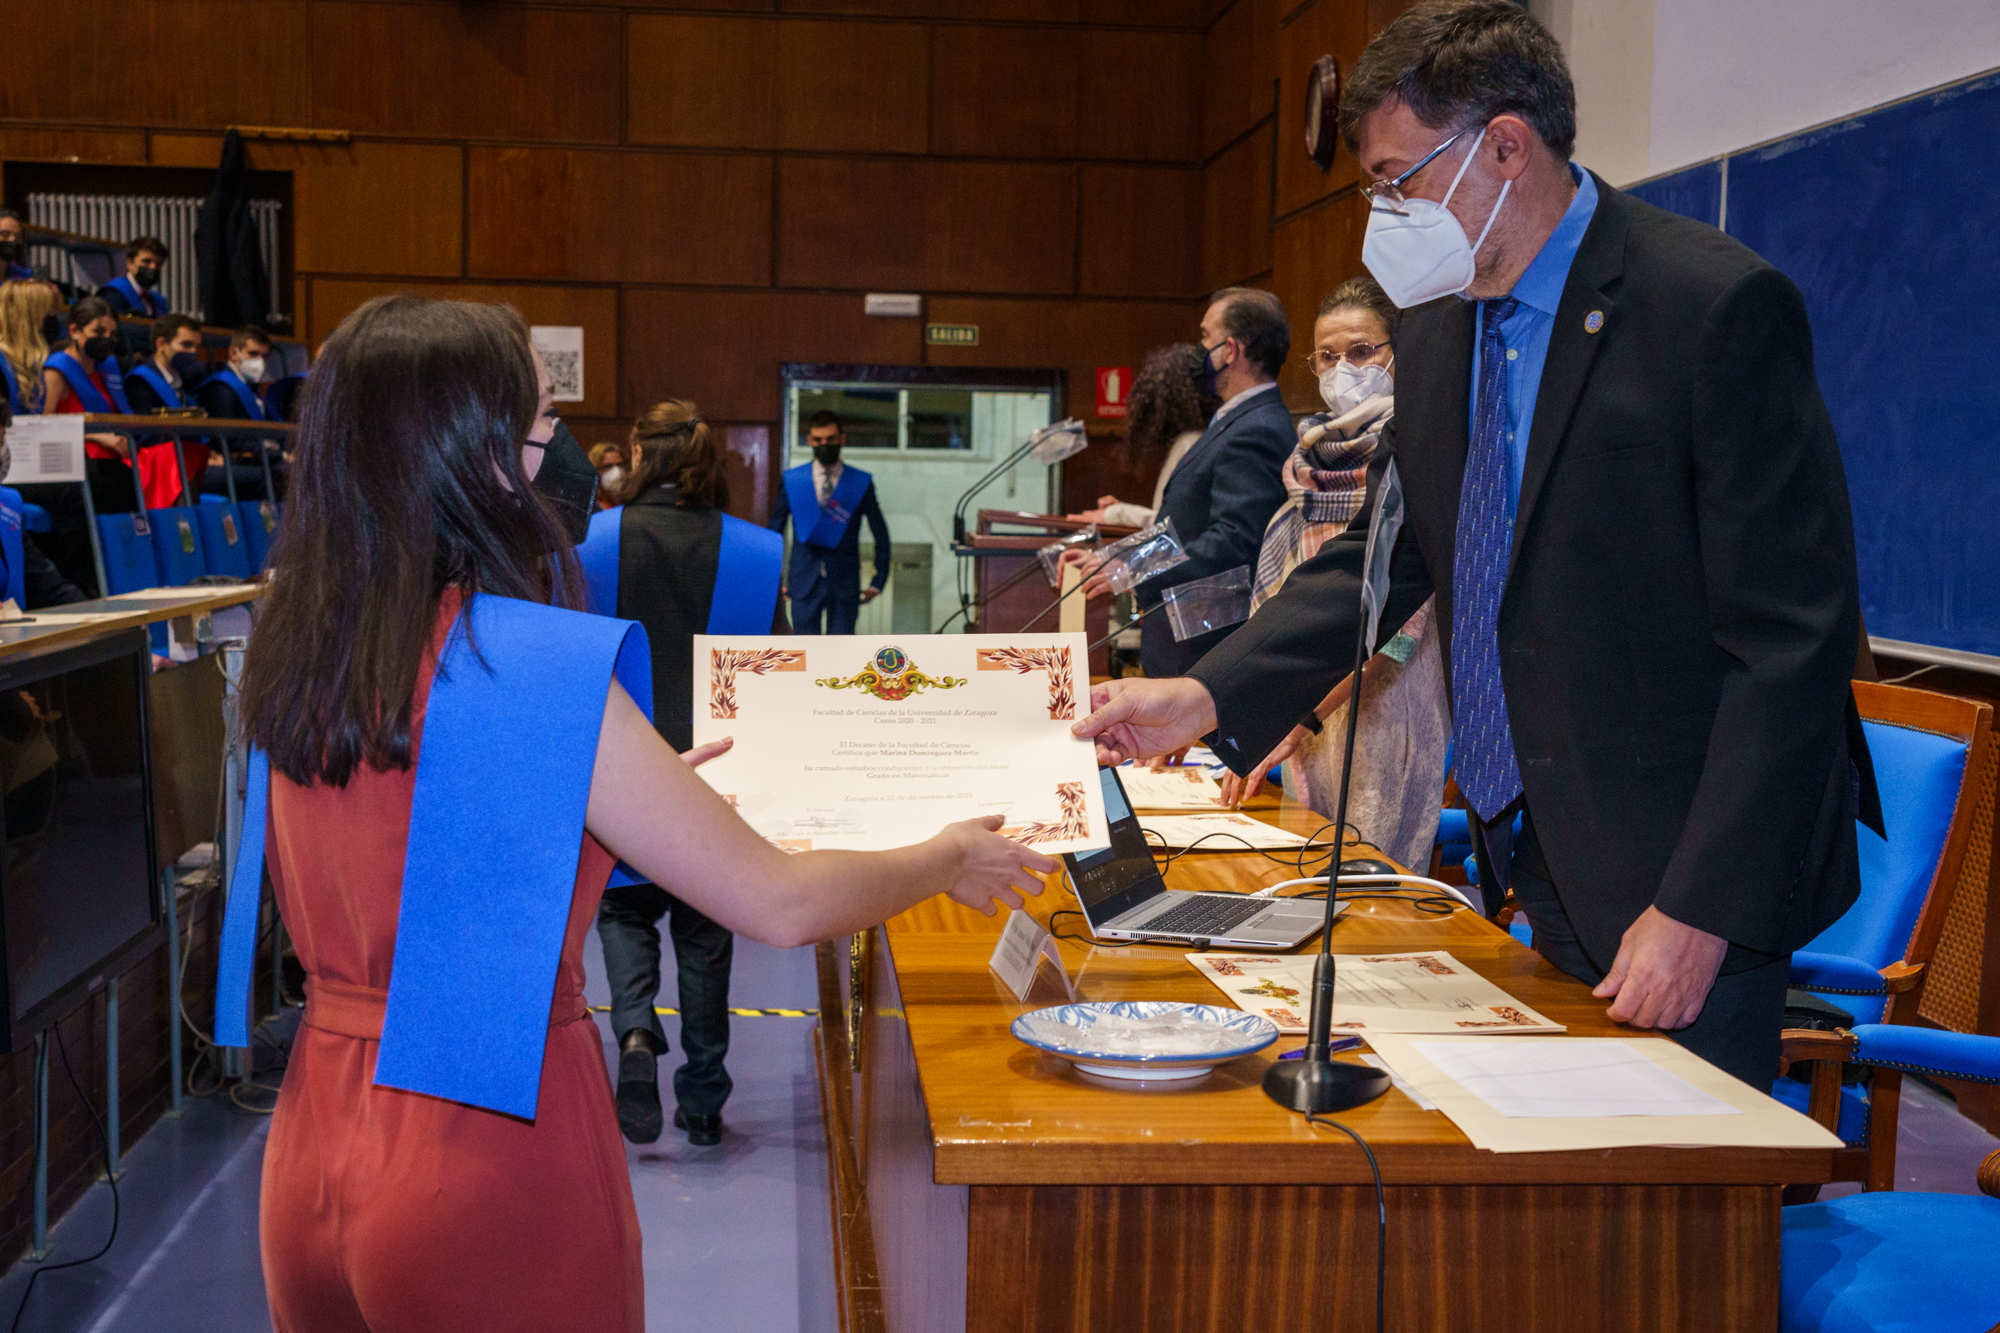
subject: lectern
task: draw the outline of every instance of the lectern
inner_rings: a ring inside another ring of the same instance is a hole
[[[968,616],[969,628],[984,634],[1017,631],[1054,632],[1060,628],[1060,609],[1047,610],[1057,596],[1036,556],[1043,546],[1090,526],[1085,522],[1061,516],[998,510],[980,510],[975,530],[953,552],[973,565],[974,602]],[[1109,627],[1109,598],[1085,602],[1085,632],[1093,645],[1105,636]],[[1108,674],[1108,646],[1098,646],[1090,654],[1089,673],[1097,678]],[[1129,534],[1134,528],[1100,524],[1099,535],[1108,541]]]

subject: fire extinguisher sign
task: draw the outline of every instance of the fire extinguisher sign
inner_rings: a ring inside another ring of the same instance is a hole
[[[1099,367],[1097,373],[1097,394],[1095,414],[1098,418],[1125,418],[1128,414],[1128,402],[1133,375],[1131,367]]]

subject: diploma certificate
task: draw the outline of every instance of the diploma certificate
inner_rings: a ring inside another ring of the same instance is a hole
[[[693,740],[697,745],[731,736],[734,748],[696,770],[762,835],[786,850],[879,850],[921,842],[952,822],[998,813],[1005,834],[1044,853],[1090,850],[1110,843],[1092,743],[1072,737],[1070,727],[1089,710],[1086,636],[1073,634],[695,637]]]

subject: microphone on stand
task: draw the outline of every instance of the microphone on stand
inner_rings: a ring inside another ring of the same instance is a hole
[[[1387,599],[1392,551],[1405,514],[1399,476],[1391,459],[1378,487],[1362,575],[1362,612],[1353,671],[1336,816],[1336,852],[1329,872],[1321,951],[1315,962],[1307,1041],[1300,1060],[1274,1062],[1262,1080],[1263,1091],[1276,1102],[1304,1114],[1323,1114],[1349,1109],[1382,1096],[1392,1084],[1388,1074],[1369,1066],[1332,1061],[1329,1046],[1336,971],[1330,944],[1342,867],[1339,847],[1345,835],[1364,666],[1373,652],[1381,614]]]
[[[953,543],[962,546],[967,538],[965,512],[973,497],[1001,474],[1032,453],[1037,462],[1052,466],[1083,451],[1088,445],[1086,430],[1081,420],[1070,418],[1038,429],[1019,447],[970,486],[956,502],[953,520]]]

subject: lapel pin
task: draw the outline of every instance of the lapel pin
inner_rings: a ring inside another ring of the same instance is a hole
[[[1602,311],[1594,310],[1588,313],[1584,321],[1584,327],[1587,333],[1594,334],[1602,329],[1604,322],[1604,316]]]

